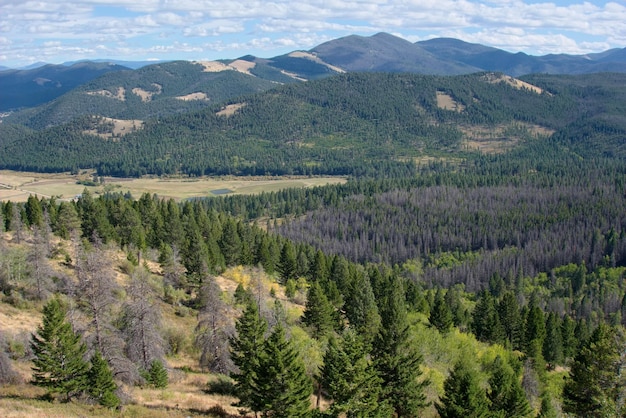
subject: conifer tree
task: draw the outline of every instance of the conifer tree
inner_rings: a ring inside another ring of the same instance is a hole
[[[264,344],[264,337],[267,327],[267,322],[261,317],[255,300],[248,298],[245,310],[235,325],[237,333],[230,341],[231,358],[238,371],[231,373],[231,377],[236,381],[236,394],[239,399],[238,406],[248,408],[255,412],[262,411],[262,405],[255,403],[254,392],[254,380],[259,370],[260,355]]]
[[[146,380],[148,384],[158,389],[163,389],[167,387],[168,383],[168,374],[166,369],[161,361],[156,359],[151,362],[149,369],[148,368],[146,375]]]
[[[409,328],[405,303],[404,288],[398,276],[393,276],[388,283],[387,296],[379,300],[379,310],[381,317],[381,326],[373,345],[373,357],[375,366],[382,380],[383,390],[382,399],[390,404],[398,417],[410,417],[418,415],[420,410],[427,405],[423,387],[429,384],[427,380],[420,381],[422,357],[409,342]]]
[[[514,350],[522,350],[522,339],[523,326],[522,319],[518,303],[513,292],[506,292],[502,297],[497,307],[499,318],[504,330],[506,339]]]
[[[290,341],[286,339],[282,325],[277,325],[272,333],[264,343],[262,352],[260,356],[258,372],[253,378],[254,391],[252,397],[252,405],[260,405],[260,410],[264,417],[296,418],[305,417],[309,414],[310,406],[310,396],[312,392],[312,384],[305,371],[304,363]]]
[[[453,324],[453,318],[451,310],[447,304],[444,299],[444,295],[440,287],[436,292],[433,306],[430,312],[429,320],[430,324],[436,328],[443,333],[449,331]]]
[[[84,359],[86,348],[79,335],[74,332],[70,323],[66,321],[66,311],[60,300],[55,297],[46,304],[43,309],[43,323],[38,328],[37,333],[32,335],[31,347],[34,355],[33,378],[33,384],[47,388],[49,394],[61,393],[65,395],[68,401],[73,397],[86,389],[88,364]]]
[[[239,264],[240,262],[242,250],[242,242],[238,232],[237,225],[233,219],[228,219],[224,224],[222,232],[222,236],[219,244],[226,266],[233,266]]]
[[[311,330],[312,337],[320,338],[332,331],[334,323],[333,316],[334,311],[332,306],[329,302],[320,285],[319,282],[313,282],[309,288],[307,298],[305,310],[301,321]]]
[[[619,341],[616,331],[605,323],[600,323],[587,343],[583,346],[575,357],[570,369],[570,373],[563,390],[564,406],[564,411],[587,417],[602,417],[623,416],[624,406],[619,404],[618,399],[620,398],[623,382],[620,382],[620,355],[624,349],[624,343]]]
[[[543,348],[542,350],[544,358],[550,369],[554,369],[555,365],[563,363],[563,347],[560,320],[554,312],[551,312],[548,316],[546,327],[546,336],[543,343]]]
[[[444,382],[444,395],[435,406],[441,418],[458,418],[462,417],[473,418],[486,418],[490,416],[488,400],[485,391],[481,388],[476,370],[470,365],[467,359],[462,358],[454,367]]]
[[[344,332],[342,339],[338,341],[335,337],[331,336],[327,350],[324,357],[324,364],[321,370],[320,383],[333,402],[329,411],[331,416],[336,417],[344,415],[349,418],[354,417],[389,417],[393,412],[389,405],[379,399],[382,391],[381,381],[367,355],[366,347],[355,331],[349,329]]]
[[[488,397],[491,403],[490,410],[493,412],[499,413],[506,417],[525,417],[530,414],[531,409],[522,387],[520,380],[511,367],[499,356],[497,356],[492,366],[492,372],[489,381],[490,390]]]
[[[111,408],[118,407],[120,400],[115,393],[117,387],[113,379],[111,370],[107,362],[97,350],[91,358],[91,367],[88,373],[88,390],[90,395],[102,405]]]
[[[368,276],[363,272],[359,272],[351,282],[349,291],[346,295],[346,302],[343,310],[351,328],[355,330],[367,347],[371,345],[379,330],[381,322],[380,316],[372,288]]]
[[[281,251],[280,258],[278,266],[278,270],[280,274],[281,281],[283,284],[287,282],[287,280],[296,278],[297,263],[295,249],[293,245],[290,241],[286,241],[283,246]]]
[[[487,291],[483,291],[480,296],[472,314],[472,329],[477,339],[488,342],[497,343],[503,342],[505,336],[505,332],[500,321],[493,296]]]

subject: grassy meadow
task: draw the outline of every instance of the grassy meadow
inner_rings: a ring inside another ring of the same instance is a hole
[[[156,194],[163,198],[179,200],[198,197],[209,197],[228,194],[253,194],[297,187],[311,187],[329,184],[343,183],[347,179],[339,177],[206,177],[199,178],[179,177],[168,177],[120,178],[106,177],[93,183],[93,174],[86,172],[76,175],[65,173],[57,173],[51,174],[0,170],[0,201],[25,202],[31,194],[41,197],[55,197],[59,199],[71,199],[82,192],[86,187],[94,194],[109,192],[130,192],[133,196],[138,197],[145,193]]]

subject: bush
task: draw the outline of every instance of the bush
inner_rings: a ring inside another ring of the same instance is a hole
[[[233,380],[227,376],[223,375],[218,375],[216,379],[207,383],[207,388],[205,392],[209,394],[223,395],[228,396],[236,396],[236,390],[235,385]]]

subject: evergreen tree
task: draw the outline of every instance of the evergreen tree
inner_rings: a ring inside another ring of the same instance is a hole
[[[278,266],[278,272],[280,273],[280,277],[282,284],[286,283],[290,279],[296,279],[297,262],[296,257],[295,249],[293,245],[290,241],[286,241],[283,246],[280,254],[280,258]]]
[[[436,292],[433,306],[430,312],[429,320],[430,324],[436,328],[443,333],[449,331],[453,324],[453,316],[451,311],[448,305],[444,299],[444,295],[440,287]]]
[[[563,363],[563,347],[560,320],[554,312],[551,312],[548,317],[546,325],[546,336],[543,345],[543,356],[550,369],[554,369],[555,365]]]
[[[490,411],[501,414],[501,416],[514,418],[519,417],[525,417],[530,414],[531,409],[522,387],[520,380],[511,367],[499,356],[497,356],[492,366],[492,372],[489,381],[490,390],[488,397],[491,403]]]
[[[350,327],[356,331],[366,345],[370,347],[379,330],[381,322],[380,316],[372,288],[368,276],[363,272],[359,272],[351,282],[349,291],[346,295],[346,302],[343,309],[346,317],[350,323]]]
[[[382,399],[390,404],[398,417],[409,417],[419,415],[419,410],[427,405],[424,389],[428,384],[427,380],[420,381],[422,357],[415,350],[409,340],[409,327],[405,303],[404,288],[398,276],[394,276],[388,283],[387,296],[379,300],[379,310],[381,317],[381,326],[373,345],[373,357],[375,366],[382,380],[383,390]]]
[[[435,406],[441,418],[480,418],[489,416],[489,404],[485,391],[481,388],[477,372],[469,363],[468,359],[462,358],[454,367],[444,382],[444,395],[441,399]]]
[[[163,364],[160,360],[155,359],[151,363],[149,368],[146,373],[145,377],[148,384],[155,388],[159,389],[163,389],[167,387],[168,383],[168,374],[166,369]]]
[[[506,340],[507,340],[512,348],[518,350],[522,350],[522,332],[523,328],[522,319],[518,303],[513,292],[506,292],[503,296],[498,305],[498,314],[505,333]]]
[[[541,397],[541,404],[539,413],[538,418],[557,418],[557,414],[552,402],[550,395],[546,392],[544,392]]]
[[[43,309],[43,323],[38,328],[37,333],[32,335],[31,347],[34,355],[33,378],[33,384],[47,388],[49,394],[60,393],[65,394],[67,401],[87,388],[87,378],[88,364],[84,359],[86,348],[79,335],[73,331],[70,323],[66,321],[66,311],[60,300],[55,297],[46,304]]]
[[[346,329],[340,342],[335,337],[331,336],[327,350],[324,356],[324,364],[320,372],[320,383],[332,401],[329,412],[331,416],[336,417],[344,415],[349,418],[354,417],[389,417],[392,413],[390,407],[379,399],[382,390],[380,378],[376,375],[376,371],[368,358],[365,346],[355,331]]]
[[[503,342],[505,338],[505,331],[500,321],[493,296],[487,291],[482,291],[472,314],[472,329],[477,339],[488,342],[497,343]]]
[[[313,282],[308,291],[306,304],[304,313],[302,317],[302,321],[311,331],[313,338],[320,338],[326,335],[333,330],[334,321],[333,316],[334,312],[332,307],[318,282]]]
[[[583,346],[575,357],[570,369],[570,373],[563,390],[564,411],[586,417],[605,417],[622,416],[623,410],[619,412],[618,407],[625,408],[617,402],[621,395],[622,385],[620,381],[620,356],[624,349],[624,343],[619,341],[616,331],[605,323],[600,323],[587,343]]]
[[[238,371],[230,374],[236,383],[236,394],[239,399],[238,406],[245,407],[257,412],[262,410],[262,404],[255,404],[254,391],[254,380],[259,371],[260,355],[263,347],[264,339],[264,335],[267,328],[267,323],[264,319],[260,317],[258,307],[255,300],[248,298],[245,310],[235,325],[237,333],[230,341],[231,358]]]
[[[231,218],[224,223],[221,240],[219,242],[222,254],[223,254],[226,266],[233,266],[239,264],[240,262],[242,250],[242,242],[238,232],[237,225],[234,220]]]
[[[565,315],[562,321],[561,326],[561,339],[563,347],[563,355],[565,359],[571,359],[575,355],[577,347],[577,342],[575,334],[576,323],[569,315]]]
[[[253,384],[252,405],[259,405],[263,417],[290,418],[306,417],[309,413],[310,407],[310,396],[312,392],[312,384],[305,371],[304,363],[290,341],[286,339],[282,326],[278,324],[263,346],[263,350],[260,355],[258,373],[253,376]]]
[[[536,296],[533,296],[529,304],[526,318],[525,335],[525,350],[527,354],[530,350],[530,347],[536,342],[541,348],[546,335],[545,317],[543,311],[537,304]]]
[[[97,350],[91,358],[91,367],[88,373],[88,390],[90,395],[102,405],[110,408],[114,408],[118,406],[120,401],[115,392],[117,387],[113,379],[111,370],[107,362]]]

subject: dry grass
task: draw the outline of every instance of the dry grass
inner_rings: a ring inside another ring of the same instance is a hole
[[[89,134],[96,135],[102,138],[109,139],[115,137],[120,137],[133,132],[137,130],[142,128],[144,122],[140,120],[123,120],[104,117],[101,122],[100,125],[108,124],[112,124],[113,126],[109,132],[105,132],[99,133],[97,129],[83,131],[84,133]]]
[[[455,111],[460,113],[464,111],[465,107],[463,104],[459,103],[451,96],[445,92],[437,91],[436,96],[437,106],[442,109],[447,110]]]
[[[151,101],[153,96],[156,95],[161,94],[162,90],[162,86],[158,84],[154,83],[152,83],[152,87],[153,85],[157,91],[147,91],[143,89],[139,88],[133,88],[132,91],[133,93],[141,98],[142,102],[147,102]]]
[[[239,110],[245,106],[246,106],[246,103],[239,103],[235,104],[231,104],[224,107],[219,111],[215,115],[222,116],[230,116],[234,114]]]
[[[129,192],[135,197],[139,197],[144,193],[157,194],[163,198],[172,198],[176,200],[198,197],[210,197],[215,195],[211,191],[227,189],[233,194],[255,194],[267,191],[275,191],[287,188],[298,187],[310,187],[329,184],[345,183],[346,179],[339,177],[280,177],[276,178],[260,177],[184,178],[151,178],[147,177],[135,179],[106,178],[103,185],[87,188],[93,193],[101,193],[108,190],[124,193]],[[60,174],[47,174],[20,172],[1,170],[0,175],[0,200],[10,200],[15,202],[26,201],[31,194],[41,197],[48,197],[55,196],[60,199],[72,199],[86,189],[84,185],[75,183],[79,180],[87,180],[91,178],[89,173],[80,175]]]
[[[205,93],[201,92],[195,92],[197,93],[192,93],[184,96],[180,96],[176,97],[176,99],[184,101],[201,100],[208,100],[208,96]]]
[[[101,90],[88,92],[85,94],[92,95],[97,95],[116,99],[121,101],[125,101],[126,99],[126,92],[124,88],[122,87],[118,87],[116,94],[114,94],[107,90]]]

